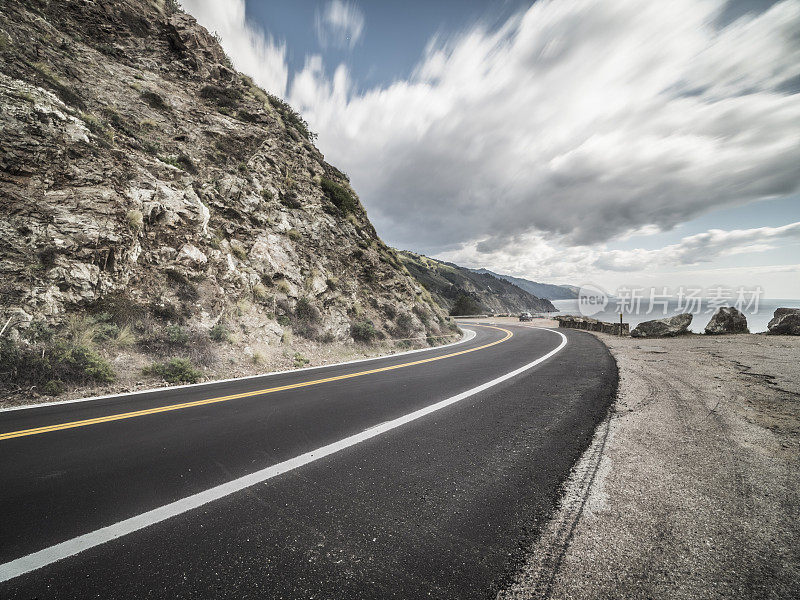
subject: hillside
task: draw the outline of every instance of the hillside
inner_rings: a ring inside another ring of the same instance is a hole
[[[346,175],[325,161],[303,119],[280,99],[270,95],[235,70],[214,36],[172,2],[140,0],[31,2],[8,0],[0,5],[0,169],[0,293],[3,336],[24,346],[71,336],[64,328],[78,318],[116,333],[127,327],[136,348],[162,347],[166,356],[182,352],[171,338],[207,340],[210,331],[250,352],[252,344],[284,346],[289,354],[291,336],[317,342],[423,339],[453,333],[442,312],[378,237]],[[17,359],[6,357],[5,371],[24,376]],[[89,346],[101,339],[91,334]]]
[[[576,286],[547,284],[535,282],[527,279],[506,275],[502,275],[489,270],[481,268],[472,270],[477,273],[486,273],[514,284],[526,291],[538,297],[550,300],[575,299],[578,298],[578,289]]]
[[[440,261],[406,251],[398,252],[400,259],[408,270],[442,307],[446,307],[452,314],[504,313],[533,312],[547,312],[556,310],[549,300],[537,297],[509,282],[487,273],[478,273],[451,263]]]

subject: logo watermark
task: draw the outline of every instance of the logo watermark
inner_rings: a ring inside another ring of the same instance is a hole
[[[586,284],[580,288],[578,297],[579,309],[582,315],[587,316],[592,316],[605,310],[609,302],[608,294],[600,287],[590,284]]]
[[[703,313],[710,314],[716,312],[720,307],[731,306],[744,313],[757,314],[763,293],[761,286],[750,287],[740,286],[736,288],[721,286],[714,286],[709,288],[682,286],[676,289],[650,287],[620,287],[612,294],[607,293],[604,289],[593,284],[586,284],[580,288],[578,296],[578,307],[581,314],[589,318],[605,311],[626,315],[651,315],[656,318],[670,314],[687,313],[696,315]]]

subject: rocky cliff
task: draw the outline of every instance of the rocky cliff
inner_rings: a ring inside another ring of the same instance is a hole
[[[307,338],[331,341],[359,337],[410,338],[448,333],[443,313],[378,237],[345,174],[326,163],[305,123],[288,105],[255,86],[250,79],[235,71],[215,37],[172,3],[161,0],[5,0],[0,6],[0,326],[17,336],[32,324],[56,326],[72,313],[111,310],[114,315],[140,315],[193,329],[210,328],[225,320],[260,340],[280,340],[288,328]]]
[[[503,313],[536,312],[548,312],[557,310],[549,300],[537,297],[509,282],[487,273],[481,273],[453,264],[402,250],[399,255],[407,269],[441,306],[445,307],[453,314]]]

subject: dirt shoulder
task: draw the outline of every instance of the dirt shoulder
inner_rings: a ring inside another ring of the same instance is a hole
[[[371,344],[334,342],[326,343],[284,336],[284,341],[276,343],[250,336],[244,340],[240,335],[234,339],[217,343],[205,341],[200,353],[208,355],[208,362],[197,366],[202,376],[201,382],[259,375],[294,369],[327,365],[343,362],[391,355],[415,349],[423,349],[456,342],[462,338],[462,333],[433,338],[416,338],[399,341],[377,341]],[[0,408],[117,394],[171,386],[160,377],[146,372],[147,368],[154,363],[185,355],[193,349],[191,340],[184,346],[164,355],[140,351],[135,347],[120,349],[112,346],[98,347],[97,351],[115,371],[114,382],[73,386],[57,396],[49,395],[34,387],[8,391],[0,394]]]
[[[618,400],[568,481],[561,506],[535,546],[515,585],[497,596],[502,599],[547,598],[794,598],[800,589],[800,357],[800,338],[754,335],[708,337],[696,335],[664,340],[643,340],[596,334],[611,350],[619,365],[620,384]]]

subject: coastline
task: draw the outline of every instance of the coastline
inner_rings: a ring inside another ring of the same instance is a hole
[[[618,397],[606,420],[598,427],[592,444],[575,467],[565,487],[560,506],[531,549],[526,563],[512,586],[498,595],[498,599],[639,597],[646,598],[790,598],[800,587],[800,514],[800,489],[796,475],[800,466],[800,383],[796,365],[800,363],[800,337],[749,334],[716,336],[689,335],[670,339],[635,339],[595,333],[609,348],[619,364],[620,382]]]

